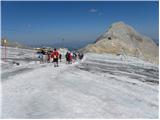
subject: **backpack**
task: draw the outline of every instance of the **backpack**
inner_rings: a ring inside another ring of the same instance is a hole
[[[56,59],[58,57],[54,54],[53,58]]]

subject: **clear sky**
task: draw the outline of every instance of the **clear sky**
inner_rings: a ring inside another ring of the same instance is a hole
[[[158,15],[158,1],[140,1],[142,2],[136,1],[128,1],[122,2],[123,1],[116,2],[112,1],[92,1],[88,2],[82,1],[63,2],[49,1],[48,2],[44,1],[38,2],[28,1],[24,2],[24,1],[11,2],[2,2],[1,6],[2,8],[2,36],[12,41],[15,41],[29,45],[52,45],[56,44],[68,46],[80,47],[88,43],[95,41],[97,37],[107,30],[108,27],[113,23],[118,21],[122,21],[134,27],[137,31],[150,37],[155,40],[159,40],[158,33],[158,28],[159,24]]]

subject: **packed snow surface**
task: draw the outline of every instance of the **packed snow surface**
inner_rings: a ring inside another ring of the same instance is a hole
[[[158,93],[159,77],[158,75],[159,69],[157,65],[151,64],[143,61],[136,58],[130,57],[117,56],[106,54],[95,54],[91,53],[86,54],[82,61],[79,60],[69,65],[65,63],[65,58],[55,69],[53,63],[48,63],[40,64],[36,56],[36,52],[32,50],[17,49],[13,48],[8,48],[7,58],[7,62],[3,62],[4,50],[2,47],[1,73],[2,95],[1,99],[2,103],[2,107],[1,118],[158,118],[158,110],[159,106],[158,101]],[[16,62],[20,63],[19,65],[13,64]]]

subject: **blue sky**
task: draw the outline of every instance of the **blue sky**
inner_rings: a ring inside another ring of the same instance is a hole
[[[63,2],[49,1],[47,2],[43,1],[39,2],[27,1],[26,2],[22,1],[13,2],[13,1],[7,2],[2,2],[2,10],[2,36],[12,41],[15,41],[29,45],[55,45],[53,44],[60,45],[65,44],[65,46],[69,46],[80,47],[84,45],[95,41],[97,37],[107,30],[108,27],[113,23],[119,21],[123,21],[133,27],[139,32],[148,36],[155,40],[159,40],[158,33],[158,2],[154,1],[127,1],[123,2],[121,1],[117,2],[111,1],[113,2],[105,1],[101,2],[97,1],[92,1],[88,2],[82,1],[76,2],[78,1],[67,2],[69,1]]]

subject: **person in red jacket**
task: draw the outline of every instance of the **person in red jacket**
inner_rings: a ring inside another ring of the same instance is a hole
[[[59,54],[57,50],[56,51],[56,47],[52,53],[51,57],[53,58],[54,66],[54,67],[58,67],[58,60]]]

